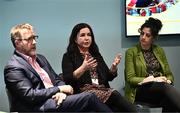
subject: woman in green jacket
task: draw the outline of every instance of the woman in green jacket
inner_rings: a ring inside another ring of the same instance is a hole
[[[161,20],[150,17],[138,30],[140,34],[139,42],[140,43],[135,46],[127,50],[125,56],[125,95],[131,103],[138,102],[142,102],[152,104],[156,106],[160,106],[164,109],[162,110],[166,112],[180,111],[180,95],[179,93],[173,86],[174,79],[171,71],[168,64],[166,56],[163,49],[159,46],[153,44],[158,35],[158,34],[162,27],[162,25]]]

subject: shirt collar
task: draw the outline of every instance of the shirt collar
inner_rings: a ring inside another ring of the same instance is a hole
[[[36,56],[35,58],[29,57],[31,56],[26,55],[21,52],[17,50],[15,51],[22,56],[24,58],[30,63],[36,61]]]

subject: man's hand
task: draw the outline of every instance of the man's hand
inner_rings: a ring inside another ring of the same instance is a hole
[[[52,96],[52,100],[53,98],[56,102],[58,106],[64,101],[62,100],[65,100],[67,96],[65,93],[58,93],[60,92],[56,93],[56,94]]]
[[[59,91],[67,94],[73,94],[73,90],[72,86],[68,85],[61,85],[63,86],[59,86],[57,87],[61,90]]]

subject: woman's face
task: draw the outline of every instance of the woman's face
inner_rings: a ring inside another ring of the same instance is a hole
[[[142,48],[147,49],[149,49],[150,48],[152,43],[153,43],[153,37],[152,37],[150,28],[146,27],[144,27],[140,33],[140,41]]]
[[[90,32],[89,28],[85,28],[81,29],[77,35],[77,37],[75,41],[77,44],[79,49],[83,51],[87,51],[89,48],[92,42],[91,32]]]

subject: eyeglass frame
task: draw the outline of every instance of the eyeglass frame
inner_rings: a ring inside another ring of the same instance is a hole
[[[21,38],[23,39],[14,39],[17,40],[24,40],[28,42],[31,42],[32,43],[34,39],[36,42],[39,37],[38,35],[33,35],[29,37],[26,39]]]

